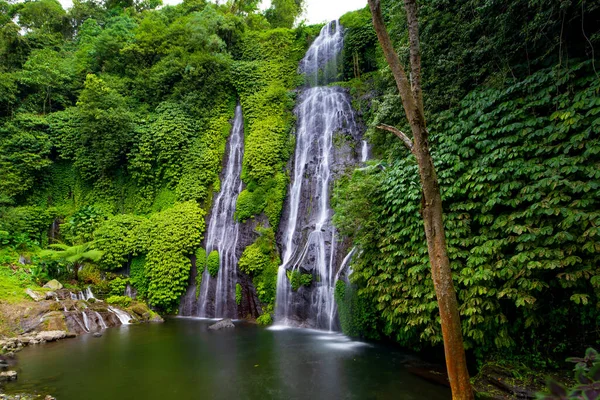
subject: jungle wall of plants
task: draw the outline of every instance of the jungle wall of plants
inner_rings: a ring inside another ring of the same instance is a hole
[[[516,1],[451,1],[423,2],[420,8],[424,92],[432,150],[442,190],[447,238],[466,346],[481,361],[497,358],[518,360],[535,367],[555,367],[570,354],[578,354],[600,341],[600,73],[600,6],[592,2]],[[344,332],[369,338],[388,337],[403,345],[418,348],[440,345],[442,338],[420,210],[421,196],[416,160],[396,137],[375,128],[378,123],[392,124],[409,133],[393,79],[378,47],[367,8],[341,17],[346,28],[345,57],[345,83],[369,128],[368,137],[374,149],[374,160],[337,183],[334,196],[336,226],[352,238],[358,249],[352,261],[351,285],[339,281],[335,291]],[[402,4],[382,1],[388,25],[402,60],[409,58]]]
[[[39,282],[55,277],[70,280],[77,267],[59,257],[45,257],[42,250],[53,243],[101,251],[100,261],[82,258],[84,269],[74,284],[107,285],[99,278],[117,276],[108,272],[129,273],[129,282],[147,302],[165,311],[173,311],[186,288],[191,267],[191,255],[203,253],[200,248],[213,195],[220,189],[219,175],[236,103],[241,101],[246,119],[244,173],[245,190],[239,200],[237,218],[242,221],[265,214],[271,231],[276,230],[288,181],[284,169],[293,146],[290,134],[293,124],[294,89],[298,84],[297,65],[315,29],[292,26],[302,10],[302,0],[277,0],[264,12],[259,12],[257,0],[230,0],[221,5],[202,0],[187,0],[178,5],[160,7],[160,1],[75,1],[73,7],[65,11],[57,0],[31,0],[19,3],[0,1],[0,222],[2,265],[16,265],[20,255],[32,263],[23,268],[40,276]],[[273,287],[273,293],[260,298],[272,304],[276,277],[254,270],[257,287]],[[273,241],[269,252],[277,255]]]

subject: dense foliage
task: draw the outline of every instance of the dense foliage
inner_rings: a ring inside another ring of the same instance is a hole
[[[29,0],[18,4],[0,0],[0,223],[3,263],[15,262],[21,255],[29,256],[44,277],[58,276],[58,270],[70,270],[69,279],[78,271],[68,257],[39,258],[36,254],[50,244],[59,243],[66,249],[84,249],[100,256],[99,260],[81,260],[81,265],[88,264],[81,279],[103,285],[101,277],[113,278],[107,271],[128,275],[139,297],[164,310],[174,310],[187,284],[193,259],[199,268],[198,284],[205,266],[213,277],[218,273],[218,253],[202,254],[200,246],[205,227],[204,217],[220,187],[219,175],[236,102],[242,101],[246,120],[245,194],[251,198],[246,207],[241,205],[238,218],[244,220],[265,213],[272,227],[276,230],[287,184],[284,167],[290,154],[293,98],[288,92],[298,86],[297,64],[306,47],[310,28],[290,29],[303,9],[302,0],[277,0],[262,14],[256,0],[232,0],[221,4],[200,0],[158,8],[160,1],[133,2],[129,1],[77,1],[66,12],[56,0]],[[273,275],[264,275],[263,292],[274,292]],[[122,281],[115,279],[113,295],[122,296]],[[276,254],[275,243],[271,240],[269,254]],[[273,293],[260,298],[272,304]]]
[[[600,273],[599,210],[600,168],[600,85],[597,72],[598,25],[592,25],[600,18],[598,5],[545,2],[488,2],[478,6],[470,1],[449,2],[439,1],[421,6],[424,86],[434,159],[442,189],[448,245],[458,296],[466,345],[482,360],[496,353],[543,367],[597,342]],[[359,250],[353,260],[352,286],[340,286],[337,291],[342,326],[349,334],[369,336],[376,330],[408,346],[419,347],[441,343],[441,332],[420,211],[421,196],[416,161],[396,138],[373,128],[381,122],[405,127],[399,97],[380,53],[363,51],[373,33],[364,10],[342,17],[348,24],[345,54],[360,53],[357,64],[362,74],[345,75],[353,79],[345,84],[355,97],[355,104],[369,124],[369,137],[379,160],[338,182],[335,192],[336,225],[353,239]],[[386,17],[402,57],[408,58],[403,14],[400,6],[385,1]]]

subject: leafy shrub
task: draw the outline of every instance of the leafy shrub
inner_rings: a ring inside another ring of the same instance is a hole
[[[257,230],[259,236],[256,241],[245,249],[240,258],[238,265],[241,271],[252,276],[259,300],[266,305],[270,305],[274,304],[276,293],[277,270],[280,263],[279,257],[275,249],[275,238],[273,229],[258,227]]]
[[[208,256],[206,263],[206,267],[211,277],[215,278],[218,274],[219,269],[220,265],[220,261],[219,254],[217,250],[212,250]]]
[[[120,296],[124,295],[126,288],[129,283],[129,278],[117,277],[112,280],[111,280],[109,284],[110,290],[109,295],[112,296]]]
[[[139,256],[133,258],[130,265],[130,275],[129,279],[132,286],[136,289],[138,298],[147,298],[148,294],[148,279],[146,273],[145,264],[146,266],[146,260],[144,256]]]
[[[266,326],[272,324],[273,322],[272,316],[271,313],[262,313],[257,319],[257,323],[260,325]]]
[[[312,274],[302,273],[297,270],[292,271],[287,271],[287,276],[290,282],[293,291],[297,291],[301,286],[309,287],[312,283],[313,276]]]
[[[106,270],[112,270],[121,268],[129,259],[135,250],[136,242],[136,228],[143,223],[144,218],[128,214],[124,214],[111,217],[105,221],[100,226],[94,233],[96,247],[104,253],[100,261],[100,267]]]
[[[377,311],[371,302],[366,298],[360,295],[355,286],[351,284],[347,284],[341,280],[337,280],[335,288],[335,301],[337,306],[339,318],[342,330],[346,335],[353,337],[361,337],[375,340],[380,338],[378,322],[379,321]]]
[[[241,304],[242,296],[242,286],[238,283],[236,283],[235,296],[237,306]]]
[[[106,300],[107,303],[110,304],[125,308],[130,306],[132,302],[132,300],[130,297],[122,295],[115,295],[108,297]]]
[[[95,285],[99,284],[102,280],[99,268],[94,265],[83,265],[82,269],[78,273],[78,280],[82,283],[88,284]]]
[[[191,264],[189,256],[199,247],[205,227],[204,212],[196,202],[177,203],[173,208],[154,214],[138,228],[137,234],[139,241],[140,251],[146,253],[145,274],[148,281],[148,299],[151,305],[163,308],[168,311],[174,308],[187,287]]]
[[[577,364],[574,369],[577,384],[571,388],[567,388],[557,382],[550,380],[548,387],[550,394],[538,394],[538,399],[543,400],[574,400],[578,399],[593,400],[600,398],[600,358],[596,350],[592,348],[587,348],[584,358],[578,358],[574,357],[566,360]]]

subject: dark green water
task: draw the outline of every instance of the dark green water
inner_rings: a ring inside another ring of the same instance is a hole
[[[28,347],[18,354],[19,381],[6,387],[8,392],[32,392],[40,388],[61,400],[107,400],[142,399],[146,400],[229,399],[424,399],[433,400],[450,398],[449,390],[416,377],[405,370],[404,365],[410,357],[389,347],[353,342],[340,335],[298,329],[270,330],[245,323],[236,323],[236,330],[215,332],[207,330],[210,321],[175,318],[161,324],[126,326],[105,330],[100,339],[86,334],[77,338],[44,345]]]

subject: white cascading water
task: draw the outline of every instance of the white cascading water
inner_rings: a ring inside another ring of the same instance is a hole
[[[94,299],[95,299],[93,292],[92,292],[90,287],[88,286],[85,291],[84,293],[85,295],[85,300]]]
[[[216,285],[214,303],[214,313],[209,312],[208,307],[211,278],[208,270],[204,270],[200,289],[198,317],[222,317],[237,318],[237,306],[235,302],[235,291],[238,257],[236,253],[239,235],[239,224],[234,218],[238,196],[242,190],[241,172],[244,148],[244,135],[243,116],[241,106],[237,105],[235,112],[235,117],[233,127],[228,145],[228,158],[220,191],[214,201],[206,237],[206,255],[214,250],[218,251],[220,262]]]
[[[129,314],[122,310],[112,307],[113,306],[108,306],[108,311],[109,311],[117,316],[122,325],[129,325],[130,323],[131,317]]]
[[[369,159],[369,148],[368,144],[366,140],[362,140],[361,157],[361,162],[364,163]]]
[[[90,330],[89,320],[87,315],[84,309],[82,312],[82,315],[85,329],[88,333]]]
[[[318,86],[307,88],[301,93],[296,112],[298,118],[295,155],[286,213],[287,219],[283,225],[282,241],[283,261],[278,271],[275,323],[280,324],[307,325],[323,329],[332,329],[335,312],[334,298],[336,241],[335,231],[331,225],[330,188],[332,184],[333,146],[333,135],[344,130],[356,130],[354,113],[347,93],[339,87]],[[310,47],[300,65],[301,71],[306,74],[306,81],[309,85],[329,83],[336,80],[338,72],[338,58],[343,47],[343,30],[338,21],[332,21],[323,28],[319,36]],[[291,303],[293,295],[287,272],[300,272],[300,268],[313,273],[313,288],[307,308],[299,318]]]
[[[96,315],[99,324],[102,329],[107,329],[107,326],[102,316],[99,312],[95,311],[92,312]]]

